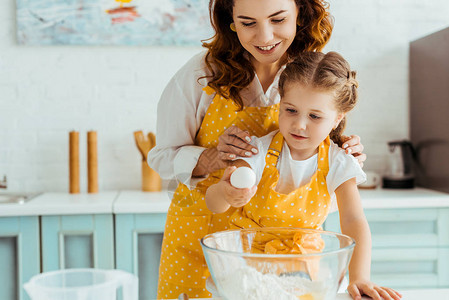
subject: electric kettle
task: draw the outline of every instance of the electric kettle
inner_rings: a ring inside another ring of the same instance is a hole
[[[122,296],[121,300],[138,300],[138,277],[128,272],[118,270],[86,269],[67,269],[42,273],[32,277],[29,282],[24,284],[24,288],[33,300],[117,300],[117,291],[121,291]]]
[[[389,150],[387,167],[382,179],[382,184],[383,188],[403,189],[414,188],[415,175],[414,171],[415,153],[414,148],[411,142],[407,140],[401,140],[399,141],[392,141],[388,142]]]

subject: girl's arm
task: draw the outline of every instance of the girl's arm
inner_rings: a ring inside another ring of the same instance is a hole
[[[248,203],[254,195],[257,189],[257,186],[253,186],[252,188],[248,188],[240,189],[235,187],[230,184],[230,178],[233,171],[239,166],[249,166],[245,161],[241,160],[233,161],[233,166],[226,168],[222,177],[219,182],[209,187],[206,192],[205,199],[206,204],[209,210],[214,213],[222,213],[226,211],[231,207],[241,207]]]
[[[357,279],[370,279],[371,249],[371,233],[362,208],[360,197],[354,178],[345,182],[338,187],[335,192],[336,193],[338,206],[340,217],[340,224],[342,233],[351,237],[355,240],[356,244],[349,268],[349,277],[350,281]]]
[[[380,287],[370,281],[371,251],[371,235],[368,223],[364,214],[355,178],[352,178],[339,186],[335,191],[337,198],[338,207],[340,216],[340,224],[342,233],[352,237],[355,241],[356,245],[349,266],[349,284],[347,290],[354,299],[361,299],[361,295],[365,294],[376,300],[389,300],[393,299],[397,300],[401,298],[401,295],[392,289],[385,287]]]

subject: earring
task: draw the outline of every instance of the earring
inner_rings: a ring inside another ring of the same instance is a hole
[[[231,31],[236,32],[236,30],[235,23],[231,23],[230,26]]]
[[[301,23],[299,19],[297,21],[297,26],[299,26],[300,28],[301,24]]]

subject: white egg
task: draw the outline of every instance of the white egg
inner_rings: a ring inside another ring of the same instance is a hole
[[[254,172],[251,168],[247,167],[240,167],[235,170],[231,175],[230,180],[231,185],[232,185],[237,188],[250,188],[254,186],[256,182],[256,176]]]

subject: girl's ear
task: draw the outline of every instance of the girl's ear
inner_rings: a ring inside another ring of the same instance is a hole
[[[344,113],[342,113],[338,115],[333,128],[335,130],[339,125],[341,121],[342,121],[346,114]]]

